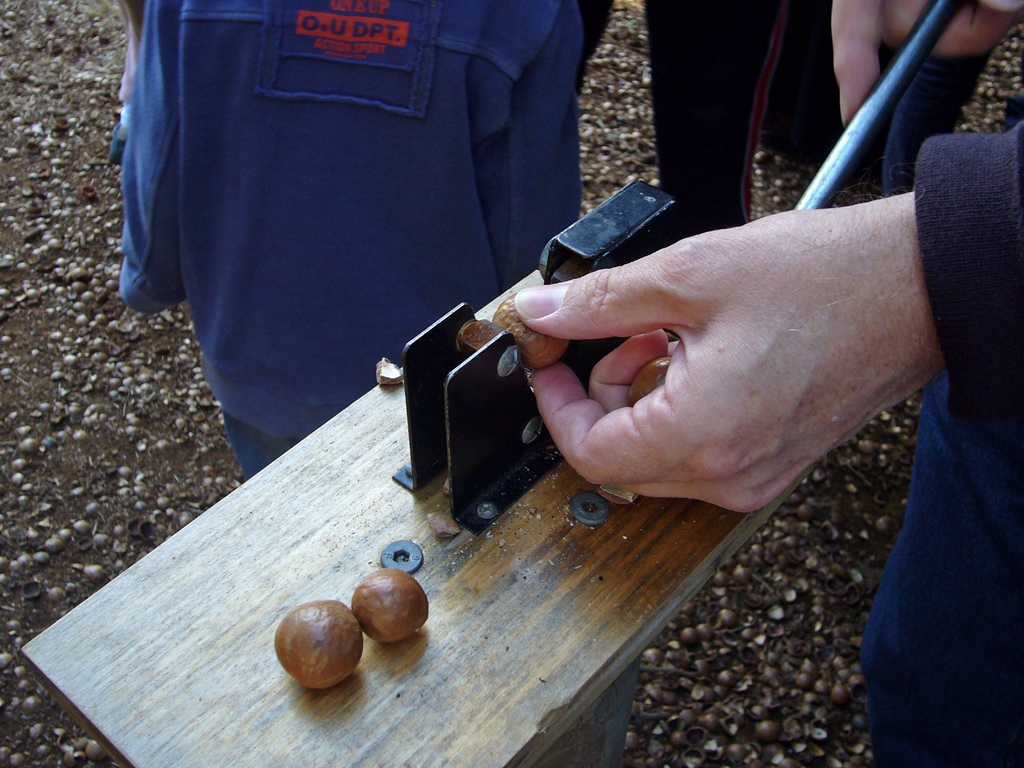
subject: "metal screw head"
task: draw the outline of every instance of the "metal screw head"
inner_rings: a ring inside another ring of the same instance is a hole
[[[421,548],[413,542],[405,540],[399,540],[388,545],[383,551],[381,557],[381,565],[386,568],[395,568],[411,574],[419,570],[423,562],[423,553]]]
[[[539,415],[531,418],[524,428],[522,434],[522,443],[528,444],[534,441],[541,434],[543,427],[543,421]]]
[[[511,374],[520,364],[520,355],[518,345],[512,344],[503,352],[498,361],[497,370],[498,376],[504,378]]]
[[[598,525],[604,522],[609,518],[611,511],[611,506],[609,502],[597,493],[591,492],[583,492],[574,496],[570,501],[570,510],[577,520],[587,525]]]
[[[482,502],[477,509],[477,514],[481,519],[488,520],[492,519],[497,516],[499,511],[496,505],[491,502]]]

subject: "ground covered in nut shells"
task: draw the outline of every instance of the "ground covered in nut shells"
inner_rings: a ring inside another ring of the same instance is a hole
[[[217,407],[203,379],[185,307],[142,318],[126,310],[117,293],[121,212],[118,168],[106,162],[125,44],[119,15],[113,0],[6,0],[0,24],[0,336],[0,766],[109,765],[106,756],[35,681],[18,653],[23,644],[237,486],[241,478],[222,435]],[[623,760],[627,766],[768,765],[871,765],[858,643],[885,558],[899,530],[914,441],[916,405],[912,400],[874,420],[859,437],[820,462],[807,481],[756,536],[723,565],[714,578],[646,650]],[[591,64],[581,101],[586,205],[588,210],[631,179],[656,179],[642,9],[637,3],[619,1],[603,42]],[[814,162],[777,146],[759,151],[755,176],[755,215],[791,208],[810,178]],[[964,118],[966,128],[998,130],[1004,101],[1019,85],[1017,40],[997,51]]]

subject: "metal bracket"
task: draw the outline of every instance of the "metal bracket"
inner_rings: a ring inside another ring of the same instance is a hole
[[[466,358],[457,345],[458,331],[476,316],[469,304],[461,304],[409,342],[403,352],[403,373],[411,462],[394,476],[396,480],[412,490],[419,490],[444,468],[447,462],[447,431],[445,381],[449,373]]]
[[[548,433],[543,430],[539,412],[513,337],[503,331],[472,353],[460,351],[458,332],[475,317],[470,306],[462,304],[407,344],[403,357],[411,462],[393,477],[412,491],[420,489],[448,465],[451,514],[460,525],[478,534],[538,481],[561,458]]]
[[[636,180],[624,187],[550,241],[541,256],[539,270],[545,283],[561,282],[576,278],[595,270],[621,265],[635,260],[678,240],[679,226],[675,199],[668,193]]]
[[[447,467],[449,477],[451,514],[458,523],[474,533],[482,532],[560,460],[560,455],[542,424],[525,369],[520,361],[513,336],[501,331],[474,351],[460,344],[460,332],[476,318],[471,306],[460,304],[408,343],[402,355],[411,462],[394,474],[394,479],[410,490],[420,490]],[[540,261],[540,271],[546,283],[572,279],[590,271],[625,264],[675,241],[675,201],[671,196],[639,181],[627,186],[549,242]],[[574,342],[563,359],[586,382],[595,363],[621,341],[614,339]]]

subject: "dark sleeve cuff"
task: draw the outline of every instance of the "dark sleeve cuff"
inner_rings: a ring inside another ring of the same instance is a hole
[[[957,134],[932,137],[924,144],[918,157],[915,192],[917,226],[925,279],[935,322],[950,381],[949,409],[956,418],[990,421],[1024,418],[1024,219],[1022,215],[1022,152],[1024,137],[1020,127],[1006,134]]]

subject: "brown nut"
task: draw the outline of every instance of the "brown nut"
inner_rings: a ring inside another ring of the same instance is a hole
[[[493,322],[513,335],[519,348],[523,365],[528,368],[542,368],[557,362],[567,349],[569,341],[537,333],[524,324],[514,306],[514,295],[507,297],[499,306],[493,317]]]
[[[318,689],[331,687],[349,676],[356,668],[361,657],[363,646],[363,633],[354,613],[343,603],[335,600],[318,600],[299,605],[287,613],[276,631],[274,644],[277,657],[283,668],[303,686]]]
[[[628,393],[629,406],[633,406],[641,399],[652,392],[664,383],[671,359],[670,357],[659,357],[649,361],[639,370],[630,387]]]
[[[407,638],[417,631],[427,620],[429,609],[427,597],[419,583],[414,577],[404,571],[393,568],[385,568],[366,577],[355,589],[352,599],[352,611],[365,633],[374,640],[384,643],[394,642]]]

